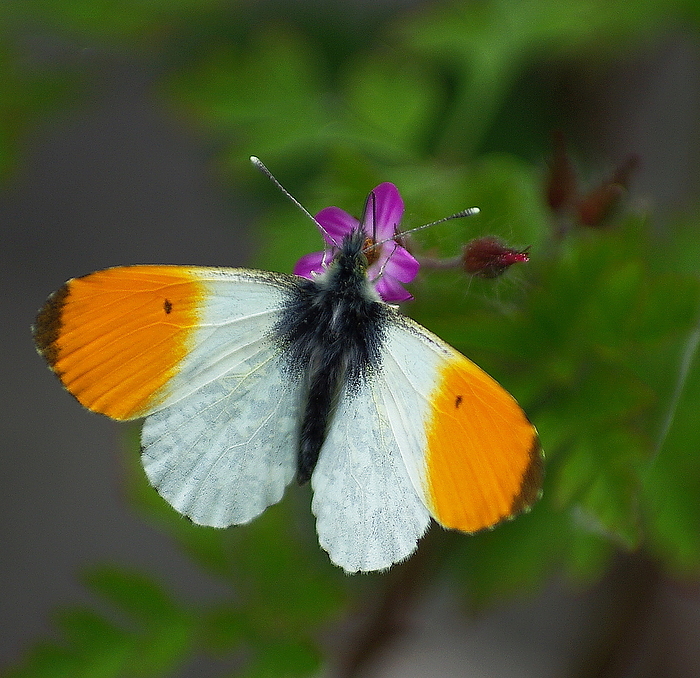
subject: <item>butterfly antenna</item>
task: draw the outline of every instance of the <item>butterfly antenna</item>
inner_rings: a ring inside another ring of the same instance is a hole
[[[336,243],[326,230],[306,208],[284,188],[281,184],[259,158],[255,156],[251,156],[250,159],[251,163],[269,179],[295,206],[300,210],[331,240]]]
[[[369,251],[381,243],[375,243],[377,228],[377,206],[375,193],[372,190],[369,194],[365,203],[365,207],[363,211],[363,215],[368,215],[368,208],[371,201],[372,213],[372,233],[371,240],[373,244],[363,249],[363,252]],[[388,263],[393,255],[393,251],[386,259],[382,265],[377,275],[377,279],[382,276]],[[387,240],[394,240],[396,233],[394,237]],[[396,249],[397,244],[394,243]],[[386,240],[381,242],[388,242]]]
[[[371,237],[373,242],[376,237],[377,211],[376,195],[373,190],[368,194],[363,211],[363,215],[367,215],[369,212],[368,208],[371,202],[372,226],[372,233]],[[364,222],[361,226],[365,227]]]
[[[369,249],[377,247],[389,241],[395,241],[396,238],[410,234],[420,230],[440,224],[450,220],[472,216],[480,213],[480,209],[477,207],[471,207],[451,215],[429,223],[404,231],[398,232],[393,236],[382,241],[374,243]]]

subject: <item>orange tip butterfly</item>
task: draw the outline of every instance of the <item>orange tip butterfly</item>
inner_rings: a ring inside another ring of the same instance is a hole
[[[378,282],[390,267],[391,253],[373,276],[368,274],[379,245],[379,226],[403,210],[386,209],[372,193],[364,217],[338,241],[317,221],[334,247],[311,278],[255,270],[154,265],[115,267],[70,280],[51,296],[39,313],[33,330],[36,346],[68,391],[85,407],[120,421],[145,417],[141,438],[143,466],[152,485],[177,510],[197,524],[221,528],[248,523],[281,498],[291,481],[311,482],[319,542],[334,563],[349,572],[382,570],[412,555],[432,518],[444,527],[471,533],[493,526],[529,507],[541,493],[542,457],[536,431],[512,396],[467,358],[383,300]]]

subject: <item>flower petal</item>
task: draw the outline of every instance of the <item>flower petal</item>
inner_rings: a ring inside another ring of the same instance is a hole
[[[396,245],[395,249],[390,254],[384,266],[384,274],[394,278],[403,283],[411,283],[416,276],[420,267],[420,263],[403,247]],[[390,242],[385,245],[391,245]]]
[[[357,219],[340,208],[332,206],[323,209],[315,215],[315,219],[322,227],[322,234],[326,242],[331,245],[340,246],[344,237],[351,232],[357,229],[360,223]]]
[[[376,282],[374,284],[375,289],[382,299],[387,302],[399,302],[413,299],[412,295],[406,290],[402,286],[397,280],[389,276],[384,275]]]
[[[404,203],[395,185],[389,182],[385,182],[376,187],[372,192],[375,200],[368,199],[363,220],[364,231],[377,242],[391,238],[395,233],[404,211]],[[376,225],[373,219],[376,213]]]
[[[392,239],[396,232],[404,210],[403,201],[394,183],[385,182],[376,187],[370,194],[366,204],[362,223],[339,207],[329,207],[322,210],[315,217],[322,231],[323,237],[327,244],[333,246],[330,251],[311,253],[301,258],[294,267],[294,274],[307,278],[311,278],[325,270],[335,254],[334,250],[341,245],[345,237],[361,225],[367,237],[377,242],[388,241],[378,247],[377,258],[366,272],[380,297],[388,302],[406,301],[413,298],[411,294],[403,288],[402,284],[414,280],[419,268],[419,263],[411,254]]]
[[[322,251],[307,254],[300,258],[296,263],[293,270],[294,274],[308,279],[312,279],[314,273],[321,273],[324,269],[324,265],[332,260],[332,256],[327,252]]]

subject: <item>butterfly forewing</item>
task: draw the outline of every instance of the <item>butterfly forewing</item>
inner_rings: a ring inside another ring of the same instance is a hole
[[[134,266],[108,269],[69,281],[53,295],[39,313],[34,329],[36,345],[64,385],[85,407],[117,419],[142,417],[164,400],[163,388],[177,371],[180,363],[192,346],[193,331],[199,323],[206,291],[192,269],[166,266]]]
[[[473,532],[490,527],[528,507],[538,497],[542,472],[542,461],[537,432],[513,397],[480,368],[424,328],[409,319],[398,316],[387,334],[381,383],[384,399],[392,403],[394,428],[401,433],[397,440],[415,487],[433,516],[443,526],[467,532]]]
[[[285,377],[281,346],[275,340],[274,329],[294,281],[293,277],[239,269],[188,268],[172,266],[135,266],[107,269],[68,282],[40,311],[34,331],[38,347],[69,391],[85,406],[119,420],[147,416],[142,435],[144,467],[153,485],[178,510],[199,523],[221,527],[250,520],[282,497],[283,490],[293,477],[300,404],[300,387]]]

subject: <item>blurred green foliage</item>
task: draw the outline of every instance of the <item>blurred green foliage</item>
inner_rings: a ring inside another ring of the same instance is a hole
[[[482,214],[419,233],[412,244],[417,253],[452,256],[470,239],[489,233],[517,247],[530,246],[531,263],[514,268],[501,281],[470,279],[459,271],[423,271],[412,290],[417,300],[405,310],[492,373],[515,394],[538,426],[548,462],[543,499],[526,516],[474,537],[436,531],[422,546],[424,581],[449,573],[459,594],[477,604],[538,587],[554,571],[564,571],[575,581],[591,582],[602,575],[616,550],[643,550],[675,575],[697,575],[700,564],[700,314],[698,213],[682,215],[660,234],[648,216],[620,208],[596,228],[583,228],[572,210],[556,216],[546,203],[544,158],[551,129],[563,122],[551,102],[521,84],[533,67],[570,61],[597,69],[679,25],[698,34],[698,4],[690,0],[532,0],[441,1],[403,13],[378,6],[369,20],[348,26],[342,5],[293,10],[286,4],[207,1],[23,0],[0,7],[3,43],[0,53],[0,170],[7,173],[17,162],[22,131],[49,108],[81,93],[79,73],[28,65],[18,57],[21,37],[37,29],[81,44],[116,45],[160,64],[162,94],[177,112],[219,143],[221,170],[272,205],[257,223],[258,266],[288,272],[298,256],[320,247],[320,239],[307,222],[248,167],[248,155],[258,154],[311,211],[333,204],[358,214],[367,191],[383,180],[397,183],[407,206],[406,228],[476,205]],[[291,488],[284,501],[247,526],[222,531],[197,527],[177,516],[147,484],[140,469],[135,435],[129,448],[134,503],[175,538],[202,568],[230,585],[231,597],[212,607],[184,605],[145,575],[106,567],[88,572],[84,582],[115,614],[81,607],[62,611],[55,619],[63,640],[41,643],[11,678],[166,676],[195,652],[238,657],[237,677],[312,676],[323,663],[318,632],[349,608],[384,595],[389,574],[349,578],[330,565],[316,543],[306,488]]]

